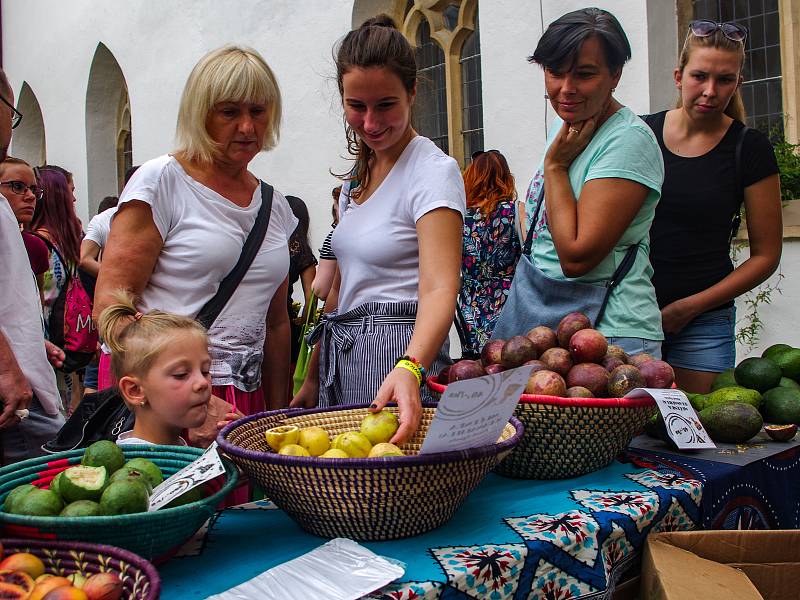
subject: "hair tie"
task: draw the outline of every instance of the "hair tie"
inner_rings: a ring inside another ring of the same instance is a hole
[[[133,317],[134,321],[138,321],[143,317],[143,313],[138,311],[133,315]]]

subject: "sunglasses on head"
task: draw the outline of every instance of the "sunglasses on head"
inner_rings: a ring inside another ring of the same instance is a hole
[[[724,36],[732,41],[744,43],[748,35],[748,31],[746,27],[732,22],[726,22],[720,23],[709,20],[694,20],[689,23],[690,32],[697,37],[707,37],[713,35],[717,30],[721,30]]]

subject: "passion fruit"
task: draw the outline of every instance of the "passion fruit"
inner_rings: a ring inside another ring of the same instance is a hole
[[[556,332],[559,346],[567,350],[571,337],[578,331],[583,329],[592,328],[591,320],[584,314],[580,312],[572,312],[563,317],[559,323]]]
[[[500,364],[507,368],[514,368],[522,365],[529,360],[536,359],[538,355],[534,343],[525,336],[514,336],[507,341],[502,348]]]
[[[539,360],[540,360],[546,365],[548,370],[555,372],[564,377],[566,376],[573,365],[573,361],[569,352],[569,351],[563,348],[551,348],[543,353]]]
[[[773,440],[781,442],[787,442],[792,440],[796,434],[799,427],[795,424],[790,424],[788,425],[765,425],[764,428],[769,437]]]
[[[619,366],[612,371],[609,376],[608,391],[610,396],[619,398],[623,397],[629,392],[637,388],[641,388],[646,386],[646,381],[639,369],[632,365],[628,364]]]
[[[41,600],[56,588],[73,586],[73,582],[69,579],[65,577],[48,575],[36,579],[35,586],[28,600]]]
[[[599,363],[606,355],[608,347],[608,343],[604,335],[595,329],[587,328],[577,331],[571,338],[569,344],[569,351],[575,363]]]
[[[555,396],[563,397],[566,393],[566,385],[564,379],[557,373],[547,370],[543,370],[535,373],[530,377],[525,388],[525,394]]]
[[[571,388],[576,386],[588,389],[591,393],[590,397],[600,397],[605,396],[608,388],[609,378],[609,373],[601,366],[597,364],[588,362],[577,364],[567,373],[566,382],[567,386]]]
[[[27,600],[29,595],[27,591],[20,587],[9,583],[0,583],[0,600]]]
[[[298,426],[294,425],[285,425],[272,428],[266,431],[265,436],[267,443],[274,452],[278,452],[283,445],[293,444],[297,444],[300,434],[300,430]]]
[[[501,355],[502,349],[505,343],[505,340],[499,339],[495,339],[486,343],[482,349],[480,355],[481,361],[484,367],[494,364],[499,364],[501,361]]]
[[[580,386],[574,386],[567,389],[565,397],[570,398],[593,398],[594,396],[590,390],[584,387]]]
[[[530,330],[526,335],[534,344],[539,355],[551,348],[558,346],[558,339],[556,333],[550,328],[546,326],[537,326]]]
[[[673,385],[675,378],[674,370],[669,364],[664,361],[654,359],[643,363],[639,368],[646,381],[648,388],[668,389]]]

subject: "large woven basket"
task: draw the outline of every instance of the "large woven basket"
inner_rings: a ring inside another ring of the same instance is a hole
[[[367,410],[366,406],[303,410],[283,410],[257,414],[231,423],[220,432],[218,443],[228,456],[246,473],[263,487],[267,495],[305,530],[323,537],[347,537],[357,540],[376,541],[414,536],[438,527],[449,520],[467,496],[499,461],[508,454],[522,437],[522,426],[513,417],[496,443],[462,451],[417,455],[435,411],[435,405],[428,404],[423,407],[422,423],[414,438],[402,447],[407,456],[364,459],[328,459],[279,455],[269,450],[264,435],[266,430],[284,424],[293,424],[300,427],[319,426],[327,430],[330,436],[357,429]]]
[[[46,573],[65,577],[73,573],[80,573],[87,577],[100,572],[110,572],[119,576],[124,584],[122,597],[126,600],[157,600],[160,596],[161,581],[157,571],[151,563],[132,553],[113,546],[74,542],[15,539],[1,539],[6,556],[19,552],[32,553],[43,561]]]
[[[656,411],[655,401],[650,398],[567,398],[522,394],[514,414],[524,425],[524,436],[512,453],[495,468],[496,473],[511,477],[527,479],[559,479],[575,477],[604,468],[628,445],[633,437]],[[436,394],[441,394],[446,387],[432,377],[428,381],[429,388]]]
[[[217,506],[234,487],[239,473],[230,461],[223,459],[227,474],[205,484],[205,496],[202,500],[177,507],[150,512],[110,516],[70,517],[53,517],[14,515],[0,511],[0,529],[3,534],[11,537],[90,542],[118,546],[151,560],[162,561],[194,534],[215,511]],[[54,476],[72,465],[79,464],[84,450],[78,449],[23,461],[0,469],[0,504],[4,501],[9,492],[20,485],[29,483],[46,488]],[[190,447],[130,445],[122,447],[126,458],[143,457],[157,464],[166,478],[192,462],[202,454],[202,450]]]

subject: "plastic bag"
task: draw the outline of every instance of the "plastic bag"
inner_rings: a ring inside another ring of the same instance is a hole
[[[225,592],[211,596],[206,600],[249,600],[256,598],[267,600],[307,600],[311,598],[324,598],[328,600],[354,600],[381,588],[404,574],[405,570],[401,563],[379,556],[352,540],[345,538],[336,538],[307,553],[273,568]]]

